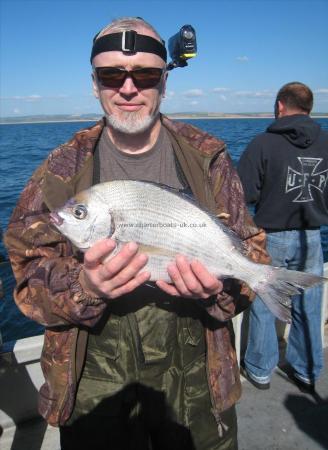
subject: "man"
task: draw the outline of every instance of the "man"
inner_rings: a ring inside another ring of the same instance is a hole
[[[62,449],[217,449],[237,449],[237,430],[234,404],[240,396],[240,383],[230,319],[245,308],[253,297],[248,287],[231,280],[219,281],[197,261],[189,261],[181,254],[167,267],[172,284],[159,280],[153,286],[147,283],[150,274],[142,270],[148,258],[140,252],[136,243],[129,243],[106,264],[103,259],[115,248],[115,241],[108,239],[98,242],[82,256],[64,237],[49,224],[49,211],[61,205],[75,193],[95,183],[117,179],[141,179],[164,184],[180,190],[189,190],[199,203],[219,215],[244,241],[250,257],[257,261],[268,261],[264,246],[264,232],[256,228],[245,207],[241,186],[223,142],[189,125],[172,121],[158,113],[166,84],[166,49],[160,37],[152,27],[140,18],[122,18],[104,28],[95,38],[91,56],[94,93],[101,103],[106,117],[94,126],[79,132],[67,143],[57,148],[34,174],[24,191],[14,212],[6,236],[6,242],[17,280],[16,301],[22,312],[46,326],[42,363],[45,380],[40,392],[40,411],[50,424],[59,425]]]
[[[267,249],[272,259],[272,265],[323,275],[323,259],[320,235],[320,226],[328,223],[328,202],[326,185],[328,172],[328,133],[322,130],[319,125],[309,117],[313,104],[313,94],[307,86],[298,82],[292,82],[283,86],[278,92],[275,104],[275,122],[269,126],[266,132],[254,138],[242,155],[239,163],[238,170],[245,192],[246,201],[255,205],[255,223],[267,231]],[[322,286],[316,286],[293,298],[292,303],[292,321],[289,334],[286,357],[289,364],[284,369],[301,390],[310,393],[314,391],[315,381],[319,376],[323,363],[321,331],[321,314]],[[249,334],[243,373],[258,389],[269,389],[271,373],[278,363],[279,356],[274,317],[260,300],[256,299],[251,308]]]

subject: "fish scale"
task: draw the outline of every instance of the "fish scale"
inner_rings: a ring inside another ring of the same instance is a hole
[[[192,247],[191,243],[196,244],[198,248],[200,239],[211,244],[214,238],[216,242],[224,241],[228,245],[233,246],[231,240],[218,228],[217,223],[214,223],[210,216],[189,201],[173,192],[155,186],[151,183],[133,182],[132,190],[128,181],[115,182],[127,186],[123,193],[124,199],[122,202],[122,190],[118,191],[117,195],[112,196],[108,192],[108,200],[112,206],[112,212],[119,211],[119,215],[122,215],[122,221],[125,223],[131,222],[131,217],[133,223],[152,223],[156,224],[173,223],[180,225],[175,228],[166,227],[165,234],[158,234],[158,230],[165,227],[149,228],[146,230],[152,230],[153,242],[155,243],[161,241],[166,247],[171,242],[167,242],[168,234],[174,244],[170,246],[175,249],[174,245],[185,245]],[[190,223],[202,224],[205,223],[205,227],[190,227]],[[180,229],[185,234],[179,235],[179,239],[175,238]],[[149,195],[143,195],[145,188]],[[163,189],[166,194],[163,200]],[[129,230],[136,231],[132,226]],[[197,234],[195,234],[195,228],[197,229]],[[123,212],[126,212],[123,219]],[[184,227],[186,223],[188,227]]]
[[[232,273],[232,269],[227,271],[229,264],[225,263],[222,254],[213,247],[213,243],[224,241],[232,249],[233,243],[210,218],[207,214],[191,203],[167,190],[167,198],[163,201],[162,189],[155,192],[151,184],[151,195],[139,197],[140,185],[125,197],[122,205],[122,196],[111,199],[115,226],[115,231],[113,237],[120,242],[127,242],[132,241],[139,242],[152,247],[169,251],[171,255],[160,254],[149,254],[149,261],[147,269],[151,270],[154,280],[160,274],[161,279],[169,280],[166,269],[167,264],[173,259],[175,254],[180,253],[200,260],[217,276],[222,275],[227,276]],[[159,226],[153,227],[149,226],[141,227],[140,224],[153,224]],[[189,224],[201,225],[206,223],[205,227],[194,227]],[[193,222],[188,221],[185,217],[193,217]],[[173,224],[177,226],[160,226],[164,224]],[[118,217],[115,217],[115,210],[119,210]],[[218,261],[223,261],[222,267],[218,265]],[[153,265],[157,265],[156,275]],[[239,254],[235,254],[236,260]],[[134,207],[137,203],[138,208]],[[213,249],[210,253],[209,248]]]

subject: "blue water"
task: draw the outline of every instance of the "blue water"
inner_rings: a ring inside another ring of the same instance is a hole
[[[0,125],[0,152],[1,156],[0,175],[1,188],[0,193],[0,226],[4,231],[8,224],[9,218],[20,193],[24,186],[36,167],[44,160],[53,148],[66,141],[79,129],[90,126],[94,122],[52,123]],[[267,126],[271,123],[271,119],[203,119],[201,120],[187,120],[192,124],[224,140],[227,144],[232,160],[236,163],[249,141],[257,134],[265,130]],[[13,302],[12,293],[15,284],[10,266],[7,262],[0,263],[0,276],[4,282],[5,296],[0,302],[0,330],[4,342],[25,337],[41,334],[43,330],[41,326],[23,316]],[[325,261],[328,261],[328,230],[322,229],[322,239],[325,257]],[[0,261],[7,259],[6,251],[0,242]],[[322,127],[328,130],[328,119],[316,119]]]

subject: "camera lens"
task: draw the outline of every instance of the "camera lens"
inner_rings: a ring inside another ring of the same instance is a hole
[[[194,35],[194,33],[192,31],[188,30],[184,30],[183,32],[183,36],[187,39],[193,39]]]

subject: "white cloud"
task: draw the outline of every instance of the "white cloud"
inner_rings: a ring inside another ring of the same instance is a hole
[[[266,90],[260,91],[250,91],[246,90],[244,91],[236,91],[235,90],[234,95],[238,97],[257,98],[270,98],[274,97],[275,94],[272,92]]]
[[[248,57],[244,55],[245,56],[240,56],[236,57],[236,60],[240,62],[248,62],[249,60],[249,58]]]
[[[27,102],[34,102],[39,101],[43,98],[39,95],[31,95],[29,96],[28,96],[22,99],[23,100]]]
[[[164,98],[163,96],[163,101],[167,101],[172,100],[175,95],[175,92],[173,91],[166,91]]]
[[[174,91],[166,91],[166,97],[172,97],[176,94],[175,93]]]
[[[200,97],[205,95],[203,90],[201,89],[191,89],[189,90],[184,92],[183,95],[187,97]]]
[[[190,102],[190,105],[195,106],[193,105],[197,105],[200,103],[198,101],[194,100]]]
[[[316,90],[313,92],[316,94],[328,94],[328,88],[320,88]]]
[[[231,90],[230,88],[220,87],[216,87],[218,88],[214,88],[213,91],[214,92],[219,93],[223,92],[227,92]]]
[[[220,99],[223,101],[227,101],[227,97],[224,95],[220,95]]]
[[[248,91],[244,90],[246,91],[235,91],[234,94],[235,96],[242,97],[250,97],[254,96],[253,92],[252,91]]]
[[[32,95],[22,96],[17,96],[1,97],[1,100],[16,100],[28,102],[32,102],[44,100],[53,99],[64,99],[69,97],[68,95],[62,94],[55,95],[49,96],[42,96],[38,94],[30,94]]]
[[[272,98],[275,94],[269,91],[258,91],[260,92],[255,92],[255,95],[253,96],[257,97],[268,98]]]
[[[42,97],[40,95],[36,94],[31,94],[33,95],[23,96],[17,96],[5,97],[1,97],[1,100],[14,100],[29,101],[33,101],[40,100]]]

